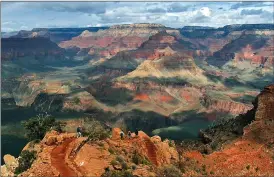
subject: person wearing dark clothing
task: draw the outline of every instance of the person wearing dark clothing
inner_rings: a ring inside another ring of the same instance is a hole
[[[78,126],[77,129],[77,138],[82,136],[82,131],[81,126]]]
[[[135,135],[138,136],[138,131],[139,130],[135,129]]]
[[[124,137],[124,132],[122,131],[121,130],[120,135],[121,139],[125,138]]]

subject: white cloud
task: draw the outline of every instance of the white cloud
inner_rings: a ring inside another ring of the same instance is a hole
[[[107,25],[131,23],[160,23],[167,26],[174,27],[182,27],[188,25],[211,26],[218,27],[230,24],[249,23],[271,23],[273,20],[273,2],[258,3],[256,2],[243,3],[233,2],[145,2],[61,2],[23,2],[7,3],[1,3],[1,11],[2,29],[10,30],[11,29],[19,30],[24,26],[29,29],[36,27],[70,27],[94,25],[107,26]],[[263,13],[257,15],[259,18],[255,18],[248,14],[262,12]],[[240,12],[245,9],[242,14]]]
[[[207,7],[204,7],[200,9],[200,12],[205,16],[209,17],[211,14],[211,9]]]

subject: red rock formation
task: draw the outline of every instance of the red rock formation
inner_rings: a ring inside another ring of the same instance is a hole
[[[256,109],[255,117],[255,121],[251,123],[251,125],[247,127],[244,131],[244,138],[254,140],[260,143],[274,143],[274,128],[273,130],[274,124],[274,85],[270,85],[270,86],[265,87],[263,91],[259,94],[255,103],[254,109]]]
[[[134,100],[146,101],[150,100],[149,96],[147,94],[143,93],[139,94],[137,94],[134,98]]]
[[[231,101],[221,100],[213,100],[208,108],[208,109],[212,110],[216,110],[217,111],[230,113],[236,115],[240,114],[245,113],[249,110],[252,109],[252,106],[241,103]]]
[[[223,146],[221,150],[212,153],[208,155],[202,155],[200,152],[194,151],[183,152],[185,158],[189,158],[187,163],[185,160],[186,171],[185,175],[199,176],[201,174],[194,170],[197,169],[203,169],[204,173],[210,176],[274,176],[274,158],[273,160],[274,150],[273,146],[274,142],[274,93],[274,84],[265,88],[258,96],[254,104],[254,108],[241,118],[249,119],[252,115],[255,120],[245,127],[243,136]],[[196,162],[197,165],[194,165],[188,162]]]
[[[75,37],[68,41],[64,41],[59,44],[60,47],[65,48],[77,47],[80,48],[98,48],[103,49],[106,51],[97,55],[102,56],[114,56],[118,51],[135,49],[141,46],[141,44],[147,40],[150,36],[155,34],[165,29],[164,25],[156,28],[152,25],[148,24],[143,26],[136,25],[130,26],[125,25],[119,26],[114,26],[108,29],[104,30],[100,30],[95,33],[84,31],[79,37]],[[172,36],[164,36],[158,39],[159,43],[164,43],[168,42],[170,43],[174,40]],[[174,31],[170,31],[170,33],[174,33]]]
[[[165,56],[171,56],[176,53],[174,50],[172,50],[169,46],[163,49],[154,49],[154,52],[147,57],[148,60],[151,60],[158,59]]]
[[[27,176],[31,175],[40,176],[44,176],[48,175],[55,176],[99,176],[103,174],[106,167],[113,169],[111,161],[116,159],[116,153],[129,165],[133,164],[131,158],[133,157],[127,156],[136,152],[143,156],[148,158],[148,159],[153,165],[158,166],[178,161],[178,154],[175,148],[169,146],[170,142],[167,140],[162,142],[160,137],[150,137],[140,130],[138,137],[134,137],[130,139],[121,140],[119,134],[121,129],[117,128],[113,129],[112,139],[108,139],[98,142],[93,142],[87,143],[85,138],[73,138],[72,134],[59,134],[55,132],[47,133],[44,139],[39,145],[38,157],[30,169],[23,173],[19,176]],[[144,169],[146,174],[153,171],[147,169],[142,165],[136,164],[138,170],[134,172],[135,174],[144,173]],[[58,144],[53,143],[49,144],[45,143],[50,141],[51,137],[55,137],[55,139],[59,139]],[[111,148],[115,153],[115,154],[109,152]],[[61,136],[63,138],[57,138]]]

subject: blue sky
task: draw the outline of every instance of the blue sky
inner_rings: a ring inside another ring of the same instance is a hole
[[[230,24],[247,24],[270,23],[274,23],[273,19],[274,17],[273,9],[274,2],[1,2],[1,30],[6,31],[31,30],[32,28],[43,27],[78,27],[101,26],[108,26],[116,24],[143,23],[159,23],[171,27],[181,27],[189,25],[206,26],[218,27]]]

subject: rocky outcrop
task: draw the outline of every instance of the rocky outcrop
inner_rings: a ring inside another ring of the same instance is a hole
[[[196,151],[189,151],[184,153],[184,157],[188,159],[188,161],[197,161],[200,165],[204,164],[203,173],[215,175],[238,176],[248,175],[251,176],[270,176],[274,175],[274,163],[273,158],[274,150],[273,146],[274,142],[274,133],[273,129],[274,125],[274,111],[274,85],[271,85],[264,88],[264,89],[257,97],[254,102],[254,108],[249,111],[245,114],[238,116],[235,118],[201,132],[202,138],[207,145],[212,145],[208,148],[219,149],[219,151],[212,152],[212,150],[209,155],[203,155]],[[190,163],[187,165],[190,170],[185,174],[193,174],[194,168]],[[202,168],[198,164],[195,168]],[[199,173],[195,174],[199,176]],[[226,166],[226,168],[222,167]]]
[[[62,143],[63,142],[67,139],[75,138],[76,137],[76,133],[69,133],[61,134],[61,136],[58,132],[54,131],[49,132],[51,133],[46,134],[42,141],[41,140],[41,144],[46,144],[47,146],[51,146]]]
[[[207,100],[206,101],[205,105],[206,104],[208,109],[222,112],[230,113],[236,115],[245,113],[249,110],[253,108],[251,107],[253,106],[245,104],[237,102],[235,102],[231,100],[221,100],[223,99],[217,100],[209,100],[211,99]]]
[[[35,144],[34,146],[37,151],[37,157],[35,161],[33,163],[30,169],[20,174],[20,176],[58,176],[60,173],[52,161],[52,154],[56,147],[57,147],[61,144],[62,144],[68,140],[75,138],[76,134],[74,133],[66,133],[60,134],[55,131],[52,131],[47,133],[43,139],[39,144]],[[29,144],[23,149],[32,149]],[[59,151],[58,154],[60,155],[64,153]],[[62,162],[65,163],[65,159],[62,159]]]
[[[4,162],[5,164],[1,166],[1,176],[14,176],[15,169],[17,168],[19,164],[18,163],[18,159],[13,156],[9,154],[5,155],[4,154],[3,160],[4,158]]]
[[[254,103],[254,110],[250,110],[255,112],[253,116],[254,116],[255,120],[247,127],[244,130],[244,138],[253,140],[259,143],[262,143],[273,147],[274,141],[274,129],[273,131],[274,123],[274,85],[270,85],[266,87],[265,87],[263,91],[259,94]]]
[[[175,147],[170,145],[173,143],[166,140],[162,142],[160,137],[150,137],[140,130],[138,137],[133,134],[131,139],[126,138],[123,140],[120,139],[120,129],[114,127],[112,137],[113,138],[95,142],[90,142],[85,138],[75,138],[75,133],[62,133],[60,134],[54,131],[47,133],[42,141],[38,144],[40,149],[37,153],[37,157],[32,166],[32,167],[18,176],[56,176],[60,175],[71,176],[69,175],[78,176],[99,176],[103,174],[106,168],[113,169],[125,168],[123,167],[119,167],[119,161],[126,163],[129,167],[133,165],[135,161],[132,160],[132,155],[137,153],[139,157],[137,158],[146,158],[151,165],[160,166],[164,164],[170,164],[178,161],[178,154]],[[153,174],[153,169],[149,168],[148,164],[135,164],[136,168],[132,171],[139,176],[143,174]],[[10,166],[12,162],[5,159],[6,166]],[[27,145],[24,149],[29,149],[31,145]],[[113,162],[119,158],[118,162]],[[144,163],[140,161],[139,163]]]

